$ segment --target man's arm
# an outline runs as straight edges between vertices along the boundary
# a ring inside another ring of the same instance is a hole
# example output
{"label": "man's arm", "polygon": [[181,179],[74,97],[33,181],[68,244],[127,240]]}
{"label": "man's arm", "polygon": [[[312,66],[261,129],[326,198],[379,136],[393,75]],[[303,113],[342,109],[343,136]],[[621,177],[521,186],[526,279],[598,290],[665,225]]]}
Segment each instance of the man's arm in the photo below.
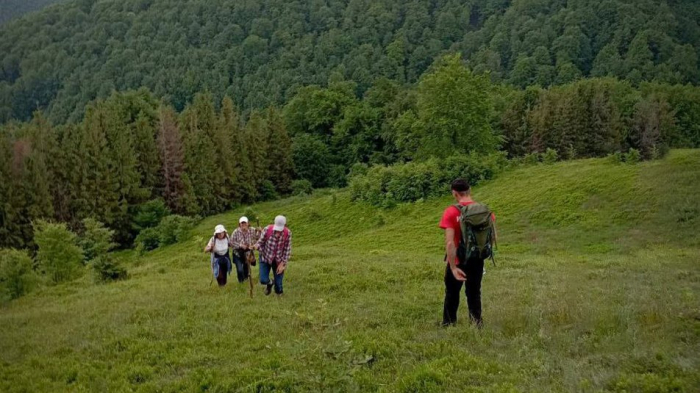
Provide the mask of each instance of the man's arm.
{"label": "man's arm", "polygon": [[454,240],[455,230],[452,228],[445,228],[445,250],[447,258],[448,263],[451,271],[454,277],[459,281],[465,281],[466,277],[465,273],[460,269],[457,268],[456,263],[456,245],[454,244]]}
{"label": "man's arm", "polygon": [[267,233],[267,227],[265,227],[259,238],[253,247],[254,249],[259,250],[262,246],[268,240],[266,239]]}

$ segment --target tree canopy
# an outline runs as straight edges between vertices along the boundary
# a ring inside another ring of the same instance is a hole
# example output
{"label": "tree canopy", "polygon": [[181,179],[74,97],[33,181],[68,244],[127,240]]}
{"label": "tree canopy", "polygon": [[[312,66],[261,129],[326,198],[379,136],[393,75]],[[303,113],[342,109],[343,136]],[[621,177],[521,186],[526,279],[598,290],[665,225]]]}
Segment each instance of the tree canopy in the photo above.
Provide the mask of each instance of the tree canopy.
{"label": "tree canopy", "polygon": [[57,124],[81,120],[86,103],[108,97],[112,92],[145,87],[180,112],[200,91],[209,91],[217,105],[228,95],[243,113],[273,105],[283,105],[307,85],[326,87],[338,80],[354,82],[352,93],[361,97],[380,77],[403,85],[415,83],[434,61],[447,52],[459,52],[476,75],[488,71],[492,82],[505,82],[522,88],[534,84],[544,87],[572,82],[582,78],[611,76],[630,81],[633,86],[648,81],[697,84],[700,43],[700,8],[693,0],[528,0],[406,1],[390,0],[302,1],[165,0],[77,0],[47,8],[0,26],[0,123],[10,119],[29,120],[36,109],[44,110],[48,119]]}

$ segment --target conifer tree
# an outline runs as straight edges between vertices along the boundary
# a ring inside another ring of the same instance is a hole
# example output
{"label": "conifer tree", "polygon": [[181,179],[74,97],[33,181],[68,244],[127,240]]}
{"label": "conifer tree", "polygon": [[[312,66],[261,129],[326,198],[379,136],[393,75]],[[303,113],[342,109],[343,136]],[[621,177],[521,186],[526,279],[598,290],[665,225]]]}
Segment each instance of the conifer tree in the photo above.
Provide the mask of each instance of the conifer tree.
{"label": "conifer tree", "polygon": [[162,195],[168,207],[179,214],[183,214],[187,211],[185,201],[194,197],[185,195],[186,191],[185,183],[183,179],[184,173],[184,154],[182,141],[176,119],[176,115],[172,108],[166,107],[161,107],[159,115],[158,137],[157,141],[159,155],[162,165],[160,173],[162,177],[163,187]]}
{"label": "conifer tree", "polygon": [[267,148],[266,155],[268,158],[268,178],[272,183],[277,191],[282,194],[288,194],[291,190],[291,185],[294,175],[294,163],[292,153],[292,143],[287,131],[280,113],[272,107],[267,110],[265,119],[266,127]]}

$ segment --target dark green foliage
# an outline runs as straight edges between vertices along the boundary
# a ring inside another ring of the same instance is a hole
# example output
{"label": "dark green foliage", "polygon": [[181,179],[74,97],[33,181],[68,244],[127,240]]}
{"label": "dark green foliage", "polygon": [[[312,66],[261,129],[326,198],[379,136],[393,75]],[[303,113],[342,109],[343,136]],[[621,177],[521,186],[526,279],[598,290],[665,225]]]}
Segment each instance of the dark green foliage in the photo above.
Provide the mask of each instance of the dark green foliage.
{"label": "dark green foliage", "polygon": [[33,261],[25,251],[10,249],[0,249],[0,301],[9,300],[18,298],[31,291],[37,283],[38,278],[35,273],[33,267]]}
{"label": "dark green foliage", "polygon": [[5,0],[0,3],[0,24],[5,23],[12,19],[17,18],[27,13],[34,12],[52,4],[61,2],[66,0]]}
{"label": "dark green foliage", "polygon": [[641,159],[642,157],[639,151],[635,149],[631,148],[625,156],[624,159],[625,162],[630,164],[634,164],[638,163]]}
{"label": "dark green foliage", "polygon": [[106,282],[127,279],[127,270],[119,264],[109,255],[101,255],[92,261],[92,267],[96,277],[99,282]]}
{"label": "dark green foliage", "polygon": [[156,249],[160,244],[160,235],[157,228],[146,228],[139,233],[135,239],[136,247],[139,253]]}
{"label": "dark green foliage", "polygon": [[61,223],[52,223],[44,221],[39,221],[35,223],[35,234],[34,238],[38,248],[36,259],[40,270],[47,276],[51,283],[55,284],[71,280],[77,277],[82,273],[84,256],[83,251],[77,244],[77,236],[72,232],[67,229],[65,224]]}
{"label": "dark green foliage", "polygon": [[156,228],[159,235],[159,245],[161,246],[173,244],[181,241],[185,239],[189,236],[191,230],[195,223],[193,218],[176,215],[171,215],[164,218]]}
{"label": "dark green foliage", "polygon": [[455,156],[440,160],[434,158],[421,162],[414,162],[386,167],[382,166],[377,166],[370,168],[367,174],[355,176],[350,180],[350,187],[353,199],[367,202],[376,206],[391,207],[398,203],[416,201],[422,199],[444,195],[449,192],[449,185],[455,179],[460,177],[468,179],[471,184],[477,184],[481,181],[493,178],[496,173],[504,166],[505,162],[503,155],[499,154],[488,156],[469,155],[465,156]]}
{"label": "dark green foliage", "polygon": [[299,179],[301,180],[296,180],[292,182],[292,195],[309,195],[313,192],[313,188],[312,184],[309,180],[303,179]]}
{"label": "dark green foliage", "polygon": [[542,156],[542,162],[546,164],[551,164],[555,163],[558,159],[558,155],[556,150],[549,148],[548,148]]}
{"label": "dark green foliage", "polygon": [[[358,94],[366,92],[376,78],[388,78],[402,84],[415,83],[435,59],[449,51],[460,52],[475,72],[489,72],[493,82],[507,81],[523,87],[535,84],[568,83],[587,76],[609,76],[629,79],[634,83],[654,80],[671,83],[698,83],[699,30],[696,1],[690,0],[668,1],[640,0],[554,1],[487,1],[447,2],[411,1],[291,2],[264,0],[253,3],[229,0],[190,0],[178,2],[175,12],[170,0],[124,1],[69,1],[3,25],[0,29],[0,120],[28,120],[37,108],[46,110],[52,122],[78,121],[88,101],[105,98],[113,92],[146,87],[181,112],[199,91],[210,91],[216,103],[228,94],[243,112],[286,103],[303,85],[324,85],[339,81],[352,81]],[[309,124],[328,130],[328,121],[340,113],[321,105]],[[11,12],[0,15],[14,15],[47,0],[11,1]]]}
{"label": "dark green foliage", "polygon": [[106,256],[110,250],[118,245],[112,241],[115,232],[105,227],[102,223],[92,218],[88,218],[82,221],[83,226],[83,230],[78,240],[78,244],[83,250],[85,262],[89,262],[95,259]]}
{"label": "dark green foliage", "polygon": [[[516,157],[531,153],[543,153],[548,149],[555,150],[558,157],[566,159],[604,156],[617,151],[626,151],[631,147],[639,150],[645,160],[662,156],[670,146],[685,147],[693,144],[694,125],[688,123],[688,119],[694,118],[696,109],[690,98],[700,89],[689,87],[683,89],[662,85],[648,85],[640,91],[632,87],[629,83],[610,79],[589,79],[566,85],[551,88],[547,90],[531,89],[516,94],[502,113],[500,122],[506,142],[504,146],[511,156]],[[688,98],[676,98],[676,103],[682,110],[683,128],[677,126],[676,119],[679,115],[674,113],[669,102],[672,91],[684,92]]]}
{"label": "dark green foliage", "polygon": [[149,228],[157,226],[163,218],[171,214],[169,209],[161,199],[155,199],[142,204],[136,208],[136,212],[133,218],[133,225],[136,230],[140,231],[146,228]]}
{"label": "dark green foliage", "polygon": [[312,186],[318,188],[327,186],[331,168],[331,155],[326,144],[321,141],[319,137],[308,134],[302,134],[295,137],[292,146],[292,154],[297,173],[300,178],[307,180],[312,184]]}
{"label": "dark green foliage", "polygon": [[173,244],[184,240],[188,238],[191,230],[196,221],[194,218],[177,215],[170,215],[163,218],[157,226],[143,229],[138,235],[135,240],[139,253],[150,251],[159,247]]}
{"label": "dark green foliage", "polygon": [[431,71],[422,77],[418,86],[417,119],[413,126],[412,136],[418,145],[416,157],[447,157],[451,155],[473,152],[486,154],[495,150],[497,141],[491,129],[490,118],[493,105],[488,94],[490,87],[489,80],[484,76],[474,76],[463,64],[458,55],[441,58]]}

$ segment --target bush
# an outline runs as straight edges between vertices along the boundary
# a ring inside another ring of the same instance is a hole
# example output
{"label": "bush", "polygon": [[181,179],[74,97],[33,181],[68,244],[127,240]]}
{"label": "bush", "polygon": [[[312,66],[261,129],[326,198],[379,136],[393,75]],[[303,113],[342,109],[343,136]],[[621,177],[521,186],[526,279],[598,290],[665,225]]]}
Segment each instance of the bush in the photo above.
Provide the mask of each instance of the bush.
{"label": "bush", "polygon": [[641,161],[641,156],[640,151],[635,149],[631,148],[625,156],[625,162],[632,164],[635,164]]}
{"label": "bush", "polygon": [[527,165],[534,165],[539,163],[540,161],[540,155],[536,153],[529,153],[531,154],[526,154],[523,158],[523,162]]}
{"label": "bush", "polygon": [[619,151],[609,155],[608,158],[611,163],[618,164],[623,162],[624,160],[623,154]]}
{"label": "bush", "polygon": [[313,191],[312,183],[308,180],[304,179],[294,180],[291,185],[292,189],[292,195],[310,195]]}
{"label": "bush", "polygon": [[18,298],[29,292],[36,284],[38,280],[33,268],[33,262],[26,252],[12,249],[0,250],[0,300],[9,300]]}
{"label": "bush", "polygon": [[96,258],[107,254],[112,249],[118,245],[112,242],[114,231],[104,227],[104,225],[100,222],[91,218],[88,218],[83,221],[84,230],[78,242],[84,253],[85,262],[89,262]]}
{"label": "bush", "polygon": [[549,148],[547,148],[545,153],[542,154],[542,162],[546,164],[552,164],[557,162],[559,158],[556,150]]}
{"label": "bush", "polygon": [[171,215],[164,218],[156,228],[159,235],[159,245],[161,246],[173,244],[186,239],[189,235],[191,230],[194,225],[195,221],[193,218],[176,215]]}
{"label": "bush", "polygon": [[51,282],[55,284],[73,279],[81,274],[84,260],[83,251],[77,244],[77,236],[66,228],[66,224],[62,223],[51,223],[43,221],[39,221],[35,223],[35,241],[38,247],[37,261],[42,271],[47,275]]}
{"label": "bush", "polygon": [[157,199],[149,201],[138,206],[137,210],[132,220],[134,229],[140,231],[146,228],[152,228],[157,226],[163,218],[171,214],[171,213],[163,200]]}
{"label": "bush", "polygon": [[97,280],[101,282],[106,282],[126,279],[127,275],[127,270],[118,264],[108,255],[101,255],[93,260],[92,265]]}
{"label": "bush", "polygon": [[264,201],[274,200],[279,198],[278,194],[273,183],[269,180],[264,180],[261,184],[259,190],[259,195],[261,200]]}
{"label": "bush", "polygon": [[160,238],[158,230],[155,228],[147,228],[142,230],[136,238],[135,241],[137,245],[137,250],[141,253],[153,250],[157,248],[160,244]]}
{"label": "bush", "polygon": [[403,202],[411,202],[432,197],[445,195],[449,193],[450,183],[455,179],[461,177],[468,179],[471,184],[476,184],[483,180],[490,179],[506,164],[505,156],[499,153],[487,156],[470,155],[466,156],[455,156],[444,160],[432,159],[422,162],[414,162],[386,167],[382,166],[371,167],[366,174],[355,176],[351,179],[350,189],[353,200],[366,201],[373,205],[387,208]]}

